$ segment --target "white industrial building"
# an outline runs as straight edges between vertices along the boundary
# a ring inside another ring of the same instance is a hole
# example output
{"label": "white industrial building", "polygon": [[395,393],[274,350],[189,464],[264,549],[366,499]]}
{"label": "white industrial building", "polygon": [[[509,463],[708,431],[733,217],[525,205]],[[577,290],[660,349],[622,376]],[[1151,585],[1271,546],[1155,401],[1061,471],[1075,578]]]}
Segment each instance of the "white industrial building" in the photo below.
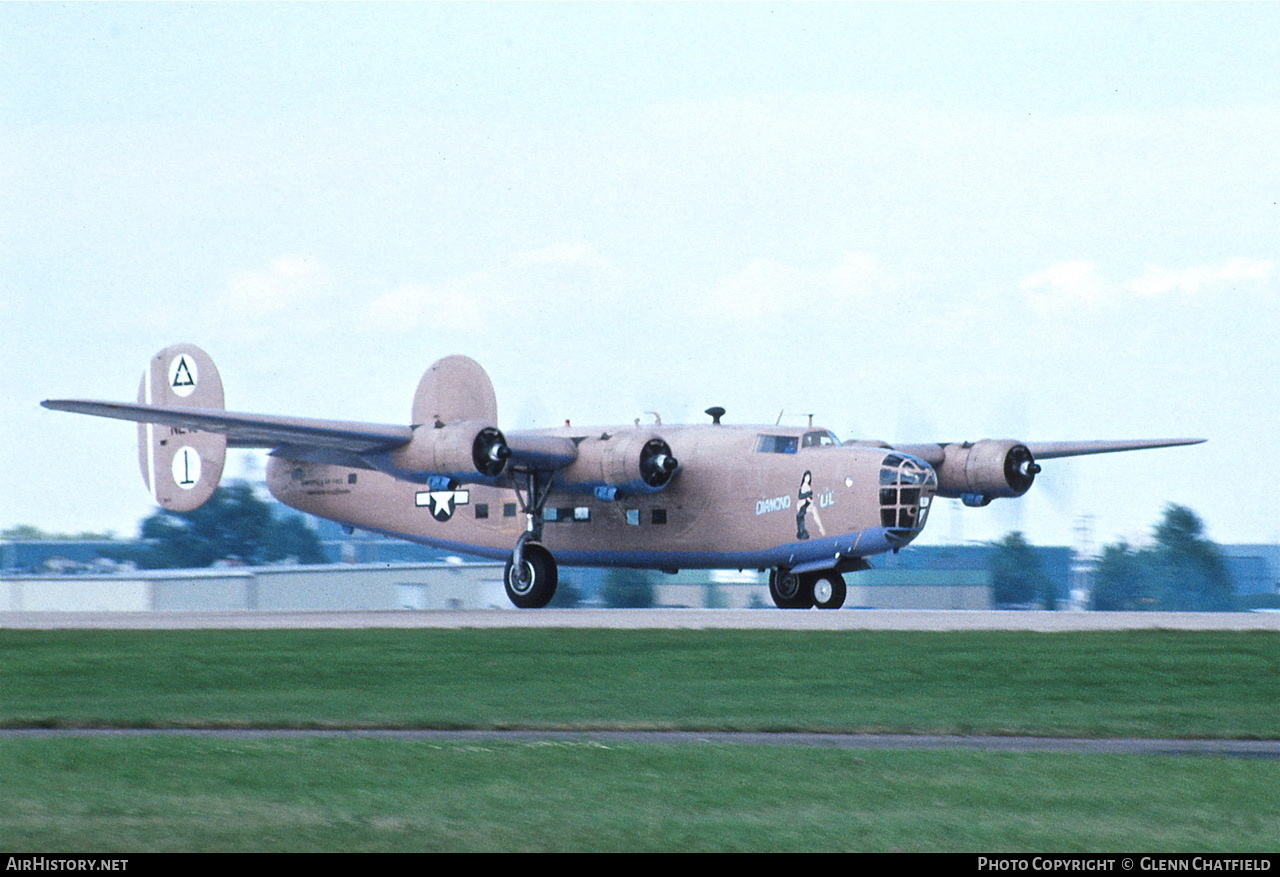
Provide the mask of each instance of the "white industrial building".
{"label": "white industrial building", "polygon": [[[121,571],[110,574],[20,575],[0,579],[0,612],[114,611],[127,612],[221,612],[242,610],[341,611],[513,609],[502,586],[503,563],[384,563],[301,566],[286,565],[177,570]],[[849,608],[990,609],[990,577],[982,571],[872,571],[849,575]],[[656,606],[699,608],[762,608],[772,606],[763,575],[755,572],[689,570],[675,575],[650,577]],[[566,579],[584,572],[566,569]]]}

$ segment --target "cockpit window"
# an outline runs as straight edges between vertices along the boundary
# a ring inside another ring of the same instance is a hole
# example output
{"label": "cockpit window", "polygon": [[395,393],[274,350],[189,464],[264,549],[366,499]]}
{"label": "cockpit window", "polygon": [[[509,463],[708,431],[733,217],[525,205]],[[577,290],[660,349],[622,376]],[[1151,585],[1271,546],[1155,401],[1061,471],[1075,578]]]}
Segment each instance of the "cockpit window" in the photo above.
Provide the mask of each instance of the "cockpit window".
{"label": "cockpit window", "polygon": [[773,453],[796,454],[799,443],[799,438],[795,436],[765,435],[759,435],[756,451],[760,453]]}
{"label": "cockpit window", "polygon": [[805,433],[802,439],[802,446],[806,448],[813,447],[819,447],[838,446],[841,444],[835,434],[828,430],[818,430]]}

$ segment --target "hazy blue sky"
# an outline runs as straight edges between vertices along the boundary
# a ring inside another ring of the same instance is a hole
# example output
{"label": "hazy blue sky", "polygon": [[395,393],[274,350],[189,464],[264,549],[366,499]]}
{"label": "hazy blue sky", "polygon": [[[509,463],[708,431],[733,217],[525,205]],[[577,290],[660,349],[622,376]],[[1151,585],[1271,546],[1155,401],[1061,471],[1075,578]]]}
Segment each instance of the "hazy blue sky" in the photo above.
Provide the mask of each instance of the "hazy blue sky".
{"label": "hazy blue sky", "polygon": [[1196,508],[1220,542],[1280,538],[1276,506],[1280,283],[1280,5],[1224,4],[715,4],[73,5],[0,3],[0,524],[130,532],[152,506],[137,473],[132,426],[39,409],[43,397],[132,398],[146,358],[176,340],[200,343],[220,365],[231,409],[405,423],[419,373],[440,355],[468,353],[491,370],[503,428],[624,422],[656,409],[666,422],[701,421],[704,407],[723,405],[734,423],[813,414],[841,435],[906,441],[1204,436],[1206,446],[1049,463],[1029,498],[961,512],[942,502],[929,528],[933,540],[994,538],[1016,526],[1041,543],[1068,543],[1077,516],[1094,514],[1097,540],[1144,537],[1168,501]]}

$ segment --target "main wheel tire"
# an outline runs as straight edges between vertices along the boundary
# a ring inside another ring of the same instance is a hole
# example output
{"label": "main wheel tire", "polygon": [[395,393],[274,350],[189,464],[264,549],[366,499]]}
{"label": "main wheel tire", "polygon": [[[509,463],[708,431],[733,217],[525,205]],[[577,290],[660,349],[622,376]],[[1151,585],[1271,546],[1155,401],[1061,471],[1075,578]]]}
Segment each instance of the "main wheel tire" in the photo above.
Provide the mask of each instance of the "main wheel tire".
{"label": "main wheel tire", "polygon": [[795,574],[785,569],[776,569],[770,573],[769,588],[770,595],[776,606],[783,609],[805,609],[813,606],[813,596],[811,582],[804,576]]}
{"label": "main wheel tire", "polygon": [[558,579],[557,566],[549,551],[537,543],[524,544],[522,570],[517,570],[514,561],[514,555],[507,561],[504,572],[504,584],[507,596],[517,608],[541,608],[546,606],[554,596]]}
{"label": "main wheel tire", "polygon": [[813,581],[811,589],[815,606],[820,609],[838,609],[842,607],[845,601],[847,592],[846,585],[840,573],[832,571],[819,574]]}

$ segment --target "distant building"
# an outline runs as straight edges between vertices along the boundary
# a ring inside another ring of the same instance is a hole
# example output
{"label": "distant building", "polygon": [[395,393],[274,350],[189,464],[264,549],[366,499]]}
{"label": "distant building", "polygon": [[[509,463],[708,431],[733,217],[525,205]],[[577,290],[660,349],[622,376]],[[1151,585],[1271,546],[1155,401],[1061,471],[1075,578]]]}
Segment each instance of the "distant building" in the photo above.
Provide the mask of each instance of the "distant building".
{"label": "distant building", "polygon": [[[135,539],[0,540],[0,567],[12,594],[45,594],[30,605],[86,600],[85,608],[177,606],[176,601],[190,608],[284,608],[287,598],[261,600],[262,593],[286,594],[260,583],[293,581],[294,608],[441,608],[508,607],[501,585],[502,564],[360,531],[348,532],[333,522],[316,521],[317,533],[333,566],[287,566],[140,573],[126,560],[145,546]],[[990,544],[908,546],[899,553],[872,557],[874,569],[845,575],[848,591],[845,608],[985,609],[991,606]],[[637,571],[652,586],[655,606],[721,608],[771,607],[766,575],[756,570],[693,570],[669,574]],[[1280,581],[1280,545],[1226,545],[1220,547],[1239,596],[1277,595]],[[584,606],[603,606],[606,569],[565,567],[560,570],[561,590]],[[1034,548],[1063,606],[1070,589],[1072,549],[1052,546]],[[9,610],[22,610],[22,600],[9,599]],[[47,583],[33,592],[32,576]],[[66,583],[71,578],[85,579],[82,587]]]}
{"label": "distant building", "polygon": [[[329,563],[424,563],[443,562],[451,558],[477,562],[491,562],[477,556],[448,551],[360,530],[348,530],[335,522],[306,516],[312,523]],[[287,513],[297,513],[279,505]]]}
{"label": "distant building", "polygon": [[493,608],[510,608],[502,584],[502,564],[379,564],[361,565],[235,567],[188,570],[148,570],[114,575],[22,576],[0,580],[0,611],[15,612],[30,611],[217,612],[254,610],[329,611],[439,610]]}
{"label": "distant building", "polygon": [[1275,594],[1280,593],[1280,545],[1241,544],[1219,546],[1228,570],[1233,579],[1237,595]]}
{"label": "distant building", "polygon": [[[881,555],[870,559],[877,570],[990,571],[993,547],[986,543],[956,545],[909,545],[896,554]],[[1032,546],[1044,571],[1051,583],[1060,605],[1070,598],[1072,567],[1072,548],[1060,546]]]}
{"label": "distant building", "polygon": [[882,609],[983,610],[992,608],[992,576],[988,569],[872,569],[846,577],[848,593],[844,608]]}
{"label": "distant building", "polygon": [[0,539],[0,571],[6,574],[25,573],[75,574],[89,572],[109,572],[121,565],[116,555],[122,548],[127,550],[141,544],[135,540],[81,539]]}

